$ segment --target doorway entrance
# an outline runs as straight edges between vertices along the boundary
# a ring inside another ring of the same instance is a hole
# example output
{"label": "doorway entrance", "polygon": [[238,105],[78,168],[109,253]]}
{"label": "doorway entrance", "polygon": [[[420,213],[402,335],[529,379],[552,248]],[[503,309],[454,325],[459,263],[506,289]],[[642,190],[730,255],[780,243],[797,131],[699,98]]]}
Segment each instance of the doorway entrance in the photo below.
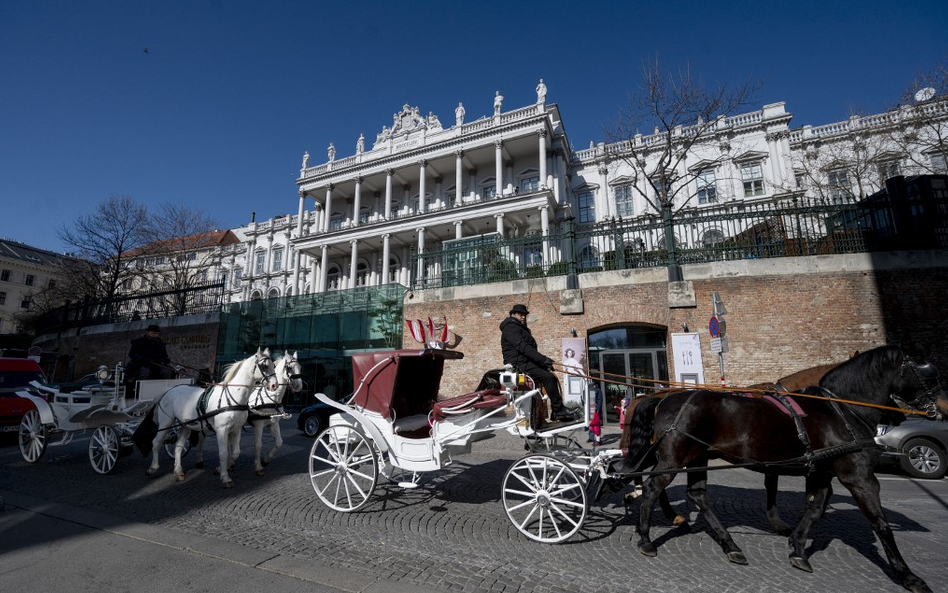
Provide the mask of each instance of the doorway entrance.
{"label": "doorway entrance", "polygon": [[593,377],[601,376],[600,387],[604,395],[605,421],[619,422],[619,411],[623,398],[648,393],[656,389],[656,381],[665,383],[668,379],[666,328],[659,326],[640,324],[627,324],[589,333],[590,373]]}

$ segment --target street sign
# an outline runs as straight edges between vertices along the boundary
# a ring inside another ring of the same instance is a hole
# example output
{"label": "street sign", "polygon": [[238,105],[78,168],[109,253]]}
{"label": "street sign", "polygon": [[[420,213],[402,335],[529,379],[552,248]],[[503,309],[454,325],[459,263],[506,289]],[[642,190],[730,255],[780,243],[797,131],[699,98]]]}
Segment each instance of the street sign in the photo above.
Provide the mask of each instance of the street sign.
{"label": "street sign", "polygon": [[721,353],[728,352],[728,345],[727,338],[720,337],[716,338],[712,338],[710,341],[710,347],[712,352],[720,354]]}
{"label": "street sign", "polygon": [[716,316],[711,316],[709,324],[709,333],[712,338],[718,338],[720,334],[720,329],[719,322]]}

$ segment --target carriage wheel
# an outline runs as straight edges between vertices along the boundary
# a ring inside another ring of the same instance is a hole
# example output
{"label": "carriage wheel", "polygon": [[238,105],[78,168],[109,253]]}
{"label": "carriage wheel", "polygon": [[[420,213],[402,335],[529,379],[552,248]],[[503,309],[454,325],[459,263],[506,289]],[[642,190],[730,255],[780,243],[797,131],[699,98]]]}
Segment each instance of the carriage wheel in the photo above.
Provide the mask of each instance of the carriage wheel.
{"label": "carriage wheel", "polygon": [[[180,427],[172,427],[167,431],[163,445],[163,450],[166,456],[170,459],[175,459],[175,447],[177,438],[180,431]],[[188,454],[192,446],[189,438],[185,441],[182,453],[182,458]]]}
{"label": "carriage wheel", "polygon": [[94,470],[100,474],[107,474],[111,472],[116,465],[120,452],[120,443],[118,435],[114,428],[108,425],[104,425],[96,428],[93,433],[89,443],[89,456],[90,462]]}
{"label": "carriage wheel", "polygon": [[512,524],[522,533],[531,539],[547,543],[557,543],[567,539],[577,532],[584,522],[588,506],[585,486],[583,481],[574,470],[561,460],[545,455],[532,455],[520,459],[511,466],[504,477],[502,494],[505,511]]}
{"label": "carriage wheel", "polygon": [[374,447],[362,433],[352,427],[342,425],[330,427],[320,433],[313,444],[309,458],[309,472],[312,485],[317,495],[326,506],[341,512],[350,512],[361,508],[368,500],[374,490],[377,481],[379,466]]}
{"label": "carriage wheel", "polygon": [[30,463],[36,463],[41,459],[45,452],[47,445],[47,430],[41,420],[39,413],[35,408],[27,412],[21,420],[19,431],[19,446],[23,459]]}

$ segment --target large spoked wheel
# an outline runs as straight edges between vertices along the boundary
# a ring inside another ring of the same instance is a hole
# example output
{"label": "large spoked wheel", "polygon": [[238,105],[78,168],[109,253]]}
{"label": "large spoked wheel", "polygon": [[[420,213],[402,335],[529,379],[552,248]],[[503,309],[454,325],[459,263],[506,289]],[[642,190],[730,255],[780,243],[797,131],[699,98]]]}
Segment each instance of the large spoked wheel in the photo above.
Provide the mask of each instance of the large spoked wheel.
{"label": "large spoked wheel", "polygon": [[[176,443],[180,429],[179,427],[173,427],[168,430],[163,445],[163,450],[166,456],[170,459],[175,459],[175,449]],[[182,458],[187,455],[191,448],[191,443],[189,439],[185,441],[182,453]]]}
{"label": "large spoked wheel", "polygon": [[108,474],[115,468],[120,452],[120,442],[119,437],[115,429],[112,426],[104,425],[96,428],[93,433],[89,443],[89,456],[90,462],[94,470],[100,474]]}
{"label": "large spoked wheel", "polygon": [[28,411],[21,420],[18,437],[19,446],[23,459],[30,463],[35,463],[39,461],[45,453],[47,445],[47,430],[41,420],[39,412],[35,409]]}
{"label": "large spoked wheel", "polygon": [[340,512],[352,512],[364,506],[373,492],[377,482],[379,466],[374,447],[362,433],[350,426],[331,426],[318,435],[312,447],[309,459],[309,472],[312,485],[317,495],[326,506]]}
{"label": "large spoked wheel", "polygon": [[548,455],[531,455],[518,460],[508,470],[504,478],[502,495],[505,511],[512,524],[522,533],[531,539],[546,543],[563,542],[577,532],[582,525],[587,513],[587,497],[584,483],[575,471],[562,461]]}

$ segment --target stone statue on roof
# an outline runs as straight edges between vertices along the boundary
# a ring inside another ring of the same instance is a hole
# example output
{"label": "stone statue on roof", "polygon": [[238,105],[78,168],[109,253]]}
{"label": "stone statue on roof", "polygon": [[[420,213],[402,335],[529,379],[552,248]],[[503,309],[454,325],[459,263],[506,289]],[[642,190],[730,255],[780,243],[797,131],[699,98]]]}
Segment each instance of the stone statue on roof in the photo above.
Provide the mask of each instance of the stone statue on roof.
{"label": "stone statue on roof", "polygon": [[547,92],[546,86],[541,78],[537,87],[536,86],[537,98],[537,104],[544,104]]}
{"label": "stone statue on roof", "polygon": [[494,115],[500,115],[502,107],[503,97],[498,89],[495,94],[494,105]]}
{"label": "stone statue on roof", "polygon": [[463,124],[464,117],[466,112],[461,102],[459,102],[458,106],[455,110],[456,120],[456,125],[459,126]]}

